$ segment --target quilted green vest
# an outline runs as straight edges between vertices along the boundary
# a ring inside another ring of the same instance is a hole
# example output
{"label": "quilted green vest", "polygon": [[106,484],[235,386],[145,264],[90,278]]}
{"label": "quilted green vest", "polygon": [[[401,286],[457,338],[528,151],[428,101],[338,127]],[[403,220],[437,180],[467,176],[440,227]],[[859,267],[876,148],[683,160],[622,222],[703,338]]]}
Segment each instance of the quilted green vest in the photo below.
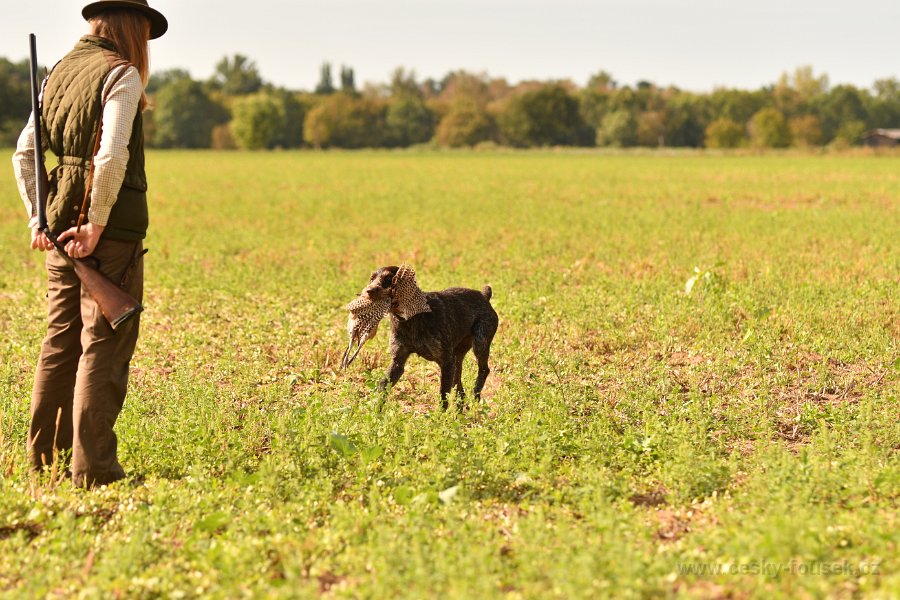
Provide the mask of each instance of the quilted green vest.
{"label": "quilted green vest", "polygon": [[[44,90],[42,114],[47,146],[57,156],[58,164],[49,171],[49,193],[47,203],[48,224],[52,231],[59,233],[76,224],[85,194],[85,182],[93,155],[96,138],[102,115],[102,97],[105,81],[113,67],[125,63],[108,40],[94,36],[85,36],[76,45],[52,70]],[[147,184],[145,175],[142,119],[141,109],[138,108],[128,146],[129,156],[124,181],[110,215],[103,237],[134,242],[145,238],[148,222],[148,213],[146,197]]]}

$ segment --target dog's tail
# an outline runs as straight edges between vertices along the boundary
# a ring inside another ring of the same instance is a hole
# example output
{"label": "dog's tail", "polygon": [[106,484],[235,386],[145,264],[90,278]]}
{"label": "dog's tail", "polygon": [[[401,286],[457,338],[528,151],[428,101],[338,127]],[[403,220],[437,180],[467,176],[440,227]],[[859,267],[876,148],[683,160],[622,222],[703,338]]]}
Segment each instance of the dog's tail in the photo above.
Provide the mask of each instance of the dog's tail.
{"label": "dog's tail", "polygon": [[485,298],[485,299],[489,301],[492,297],[492,289],[490,285],[485,285],[482,289],[481,293]]}

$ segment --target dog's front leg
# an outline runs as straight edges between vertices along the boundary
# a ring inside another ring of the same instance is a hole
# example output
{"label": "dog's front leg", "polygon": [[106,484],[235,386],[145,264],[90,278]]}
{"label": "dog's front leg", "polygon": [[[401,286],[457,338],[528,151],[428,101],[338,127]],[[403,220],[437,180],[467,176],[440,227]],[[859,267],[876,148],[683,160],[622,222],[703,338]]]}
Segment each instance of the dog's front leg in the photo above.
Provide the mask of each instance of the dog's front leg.
{"label": "dog's front leg", "polygon": [[455,361],[453,357],[448,358],[440,363],[441,373],[441,406],[443,410],[447,410],[449,405],[447,397],[455,383],[456,378]]}
{"label": "dog's front leg", "polygon": [[379,391],[383,391],[387,390],[388,386],[393,387],[402,375],[405,368],[405,364],[409,357],[410,353],[403,351],[395,351],[392,356],[392,361],[385,378],[382,381],[379,386]]}

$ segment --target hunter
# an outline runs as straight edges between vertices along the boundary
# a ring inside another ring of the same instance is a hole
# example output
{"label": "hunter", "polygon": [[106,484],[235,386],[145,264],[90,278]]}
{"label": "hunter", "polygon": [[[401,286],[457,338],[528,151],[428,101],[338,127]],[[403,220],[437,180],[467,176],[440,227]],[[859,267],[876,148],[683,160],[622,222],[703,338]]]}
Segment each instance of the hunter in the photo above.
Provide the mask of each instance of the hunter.
{"label": "hunter", "polygon": [[13,161],[18,186],[31,220],[31,248],[47,252],[45,262],[48,279],[48,326],[37,365],[31,403],[31,418],[27,448],[33,468],[40,471],[57,461],[70,465],[73,484],[87,488],[111,483],[126,477],[117,457],[117,438],[113,429],[126,397],[129,368],[139,333],[139,315],[114,331],[74,272],[72,259],[87,261],[139,301],[143,291],[143,244],[148,224],[142,114],[148,102],[144,91],[149,75],[149,40],[161,37],[169,27],[166,18],[144,0],[105,0],[90,3],[81,10],[90,31],[57,63],[43,83],[41,95],[42,152],[47,150],[57,158],[50,170],[46,210],[47,226],[62,243],[62,252],[40,230],[36,216],[34,114],[19,138]]}

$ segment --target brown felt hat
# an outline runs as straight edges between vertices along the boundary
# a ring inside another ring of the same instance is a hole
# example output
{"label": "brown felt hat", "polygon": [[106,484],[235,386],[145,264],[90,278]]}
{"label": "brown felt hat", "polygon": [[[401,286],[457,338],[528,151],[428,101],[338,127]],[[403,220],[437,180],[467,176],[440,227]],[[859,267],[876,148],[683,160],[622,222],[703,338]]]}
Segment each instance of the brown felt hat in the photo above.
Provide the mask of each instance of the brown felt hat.
{"label": "brown felt hat", "polygon": [[82,16],[87,20],[89,20],[98,13],[106,9],[121,8],[134,9],[146,15],[150,22],[151,26],[150,39],[156,39],[162,36],[168,30],[168,23],[163,14],[149,6],[147,0],[100,0],[89,4],[84,7],[82,11]]}

